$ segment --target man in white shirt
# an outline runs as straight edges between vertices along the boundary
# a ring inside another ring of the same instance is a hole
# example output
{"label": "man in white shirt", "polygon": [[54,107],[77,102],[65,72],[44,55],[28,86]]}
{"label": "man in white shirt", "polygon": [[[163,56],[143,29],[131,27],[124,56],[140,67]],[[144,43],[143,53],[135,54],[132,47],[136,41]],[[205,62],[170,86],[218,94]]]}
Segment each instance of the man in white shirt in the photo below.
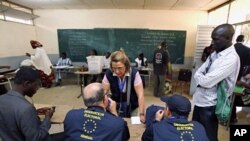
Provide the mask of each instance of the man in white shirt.
{"label": "man in white shirt", "polygon": [[213,31],[211,37],[213,46],[215,51],[214,51],[197,71],[194,76],[196,82],[198,86],[193,96],[194,109],[193,114],[193,120],[197,121],[203,124],[206,130],[206,132],[210,141],[218,141],[218,120],[215,114],[215,110],[217,99],[217,84],[223,80],[225,80],[226,86],[226,90],[228,94],[232,94],[234,86],[236,82],[240,66],[240,61],[238,56],[232,43],[232,39],[234,34],[234,29],[232,25],[228,24],[223,24],[216,27]]}
{"label": "man in white shirt", "polygon": [[[61,56],[58,61],[56,65],[57,66],[72,66],[72,62],[70,58],[67,58],[67,55],[64,51],[63,53],[62,51]],[[56,85],[54,86],[58,86],[61,85],[61,78],[62,80],[61,73],[63,71],[67,71],[67,69],[56,69]]]}

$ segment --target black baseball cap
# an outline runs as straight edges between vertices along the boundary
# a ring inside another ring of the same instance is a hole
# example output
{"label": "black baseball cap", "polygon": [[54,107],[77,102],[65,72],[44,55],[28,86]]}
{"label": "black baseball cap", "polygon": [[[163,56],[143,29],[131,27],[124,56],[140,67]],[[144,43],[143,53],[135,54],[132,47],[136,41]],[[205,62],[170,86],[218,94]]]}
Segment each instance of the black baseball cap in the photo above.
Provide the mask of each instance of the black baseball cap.
{"label": "black baseball cap", "polygon": [[175,94],[176,95],[169,96],[165,96],[161,97],[161,101],[165,102],[166,104],[167,102],[168,107],[171,111],[181,115],[183,114],[185,115],[190,113],[191,109],[191,103],[188,98],[185,97],[181,95]]}

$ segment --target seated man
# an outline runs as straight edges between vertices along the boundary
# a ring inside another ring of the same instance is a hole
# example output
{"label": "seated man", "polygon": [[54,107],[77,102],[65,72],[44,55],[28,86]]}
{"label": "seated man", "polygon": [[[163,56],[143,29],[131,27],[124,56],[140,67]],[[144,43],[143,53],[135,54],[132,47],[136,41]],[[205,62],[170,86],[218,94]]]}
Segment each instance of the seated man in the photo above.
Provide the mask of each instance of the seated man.
{"label": "seated man", "polygon": [[51,126],[50,120],[54,112],[54,108],[47,108],[39,109],[40,113],[45,114],[45,119],[41,122],[38,116],[38,113],[35,108],[30,102],[25,99],[25,96],[31,97],[35,94],[38,89],[40,84],[40,80],[38,71],[30,67],[24,66],[18,70],[14,79],[14,86],[12,90],[5,94],[0,97],[0,123],[1,121],[0,128],[0,136],[3,141],[42,141],[47,140],[51,141],[52,138],[59,141],[62,140],[63,136],[59,139],[59,134],[56,138],[53,134],[53,137],[49,135],[49,130]]}
{"label": "seated man", "polygon": [[[67,58],[67,55],[64,51],[63,53],[62,51],[61,56],[58,61],[56,65],[57,66],[72,66],[72,62],[70,58]],[[61,72],[63,71],[67,71],[64,69],[56,69],[56,85],[54,86],[58,86],[61,85],[61,78],[62,80],[61,76]]]}
{"label": "seated man", "polygon": [[[174,141],[178,140],[193,141],[193,140],[198,141],[208,141],[208,140],[204,127],[199,123],[195,121],[188,121],[188,116],[191,110],[191,104],[189,100],[185,97],[180,95],[176,95],[161,97],[161,100],[166,103],[166,107],[165,110],[158,110],[155,115],[155,120],[151,125],[147,127],[142,136],[142,141]],[[163,119],[164,117],[165,115],[165,119]]]}
{"label": "seated man", "polygon": [[91,83],[85,87],[83,95],[83,99],[85,106],[86,104],[87,109],[77,109],[69,111],[66,116],[64,123],[65,141],[88,140],[98,141],[102,140],[111,141],[124,141],[129,140],[130,136],[126,121],[119,117],[116,111],[116,103],[105,94],[104,93],[104,89],[101,83]]}

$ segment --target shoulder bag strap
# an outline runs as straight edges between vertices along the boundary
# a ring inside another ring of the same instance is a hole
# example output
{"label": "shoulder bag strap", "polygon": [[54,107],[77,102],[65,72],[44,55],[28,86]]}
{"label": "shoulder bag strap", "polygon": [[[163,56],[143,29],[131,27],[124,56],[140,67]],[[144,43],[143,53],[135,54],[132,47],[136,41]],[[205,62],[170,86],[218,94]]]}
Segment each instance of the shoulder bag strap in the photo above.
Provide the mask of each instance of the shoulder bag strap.
{"label": "shoulder bag strap", "polygon": [[130,74],[128,78],[128,82],[127,95],[127,105],[131,104],[130,103],[131,87],[131,79],[132,75],[131,77],[132,73],[132,69],[130,67]]}

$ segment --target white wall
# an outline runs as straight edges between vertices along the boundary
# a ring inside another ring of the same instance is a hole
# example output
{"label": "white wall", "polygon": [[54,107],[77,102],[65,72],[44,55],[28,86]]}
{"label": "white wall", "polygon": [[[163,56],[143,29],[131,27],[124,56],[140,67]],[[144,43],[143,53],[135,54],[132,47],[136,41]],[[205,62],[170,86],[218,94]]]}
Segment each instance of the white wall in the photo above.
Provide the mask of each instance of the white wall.
{"label": "white wall", "polygon": [[192,57],[194,53],[196,37],[196,33],[197,25],[203,25],[207,23],[207,13],[200,11],[201,12],[193,11],[180,11],[144,10],[35,10],[35,14],[41,16],[35,21],[36,26],[37,38],[39,40],[43,43],[46,48],[47,52],[55,54],[59,52],[58,48],[57,29],[78,29],[101,28],[147,28],[151,29],[174,30],[186,30],[187,34],[185,52],[185,57]]}
{"label": "white wall", "polygon": [[31,39],[35,39],[37,38],[36,36],[35,27],[33,26],[15,23],[11,22],[7,22],[0,20],[0,50],[1,48],[0,54],[0,58],[4,57],[17,56],[24,56],[26,52],[32,52],[33,50],[31,46],[30,45],[30,41]]}

